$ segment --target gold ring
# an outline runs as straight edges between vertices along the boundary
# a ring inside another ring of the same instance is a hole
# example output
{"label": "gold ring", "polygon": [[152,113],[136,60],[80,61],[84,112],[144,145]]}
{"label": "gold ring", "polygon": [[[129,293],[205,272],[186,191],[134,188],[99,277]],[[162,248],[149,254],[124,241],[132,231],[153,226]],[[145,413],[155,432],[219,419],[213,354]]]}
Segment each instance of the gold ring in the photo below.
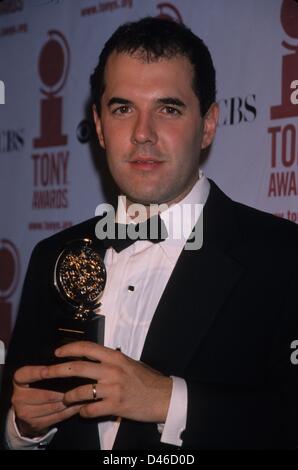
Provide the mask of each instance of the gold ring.
{"label": "gold ring", "polygon": [[92,384],[92,389],[93,399],[96,400],[97,398],[97,394],[96,385],[98,384]]}

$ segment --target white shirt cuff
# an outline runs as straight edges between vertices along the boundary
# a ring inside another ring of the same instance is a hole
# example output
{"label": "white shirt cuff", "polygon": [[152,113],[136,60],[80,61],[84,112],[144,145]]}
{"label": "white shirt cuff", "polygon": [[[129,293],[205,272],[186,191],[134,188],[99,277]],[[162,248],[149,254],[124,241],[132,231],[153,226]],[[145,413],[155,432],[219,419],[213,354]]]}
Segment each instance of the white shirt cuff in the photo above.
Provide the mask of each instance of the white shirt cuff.
{"label": "white shirt cuff", "polygon": [[51,441],[57,431],[57,427],[52,429],[45,435],[40,437],[32,438],[28,438],[21,436],[16,423],[14,410],[11,408],[8,414],[6,424],[6,434],[5,432],[6,443],[9,449],[18,450],[44,450]]}
{"label": "white shirt cuff", "polygon": [[161,442],[178,446],[181,446],[183,442],[181,438],[181,434],[185,429],[186,425],[187,413],[187,386],[185,380],[181,378],[172,376],[173,384],[171,396],[170,403],[165,424],[159,424],[158,427],[159,432],[162,432]]}

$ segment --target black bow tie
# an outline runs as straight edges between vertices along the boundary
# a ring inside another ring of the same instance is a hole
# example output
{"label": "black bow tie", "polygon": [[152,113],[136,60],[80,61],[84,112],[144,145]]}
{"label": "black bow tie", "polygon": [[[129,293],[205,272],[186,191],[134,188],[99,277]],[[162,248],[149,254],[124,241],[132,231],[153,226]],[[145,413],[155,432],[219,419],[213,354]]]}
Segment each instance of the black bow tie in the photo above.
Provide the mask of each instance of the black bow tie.
{"label": "black bow tie", "polygon": [[165,225],[159,214],[151,217],[143,222],[135,224],[123,224],[115,223],[115,238],[109,238],[107,237],[102,240],[104,244],[105,248],[113,247],[118,253],[138,240],[148,240],[155,244],[165,240],[169,236]]}

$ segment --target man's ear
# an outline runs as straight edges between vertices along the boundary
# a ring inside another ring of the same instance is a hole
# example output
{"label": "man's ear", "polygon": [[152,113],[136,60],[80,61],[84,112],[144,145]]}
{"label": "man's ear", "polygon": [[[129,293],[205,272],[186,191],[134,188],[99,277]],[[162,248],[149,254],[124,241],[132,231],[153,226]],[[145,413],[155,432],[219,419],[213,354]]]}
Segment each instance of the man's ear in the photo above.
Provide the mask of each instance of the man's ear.
{"label": "man's ear", "polygon": [[215,102],[211,104],[211,105],[204,117],[203,119],[204,121],[203,135],[201,148],[203,149],[207,147],[211,144],[213,140],[215,135],[218,122],[219,114],[219,105]]}
{"label": "man's ear", "polygon": [[95,104],[92,107],[93,113],[93,117],[97,135],[99,140],[100,145],[105,149],[105,143],[103,134],[102,129],[102,125],[100,117],[98,115]]}

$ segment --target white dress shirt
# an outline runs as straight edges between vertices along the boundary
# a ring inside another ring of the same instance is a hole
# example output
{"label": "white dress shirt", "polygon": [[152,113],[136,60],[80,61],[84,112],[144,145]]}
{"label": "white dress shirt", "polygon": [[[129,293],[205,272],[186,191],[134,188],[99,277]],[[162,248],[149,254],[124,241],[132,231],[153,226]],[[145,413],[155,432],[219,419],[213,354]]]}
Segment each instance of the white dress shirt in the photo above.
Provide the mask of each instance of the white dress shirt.
{"label": "white dress shirt", "polygon": [[[107,249],[104,260],[107,271],[107,283],[101,301],[101,306],[98,313],[105,316],[105,346],[115,349],[120,348],[123,353],[136,360],[140,359],[149,327],[159,302],[177,261],[208,197],[210,185],[206,177],[200,171],[199,178],[185,198],[160,214],[166,226],[169,235],[167,239],[159,243],[153,243],[147,240],[137,241],[119,253],[112,248]],[[181,434],[186,425],[187,407],[187,387],[185,381],[178,377],[172,377],[173,385],[170,403],[165,424],[159,424],[158,428],[161,433],[161,442],[182,446]],[[9,447],[38,449],[53,438],[57,428],[52,429],[46,436],[32,440],[22,438],[15,426],[13,412],[10,412],[7,424],[7,440]],[[107,450],[112,449],[121,419],[101,422],[98,426],[101,449]],[[123,217],[128,218],[123,212],[123,201],[120,197],[117,213],[117,221],[123,221]],[[188,205],[188,210],[183,210]]]}

